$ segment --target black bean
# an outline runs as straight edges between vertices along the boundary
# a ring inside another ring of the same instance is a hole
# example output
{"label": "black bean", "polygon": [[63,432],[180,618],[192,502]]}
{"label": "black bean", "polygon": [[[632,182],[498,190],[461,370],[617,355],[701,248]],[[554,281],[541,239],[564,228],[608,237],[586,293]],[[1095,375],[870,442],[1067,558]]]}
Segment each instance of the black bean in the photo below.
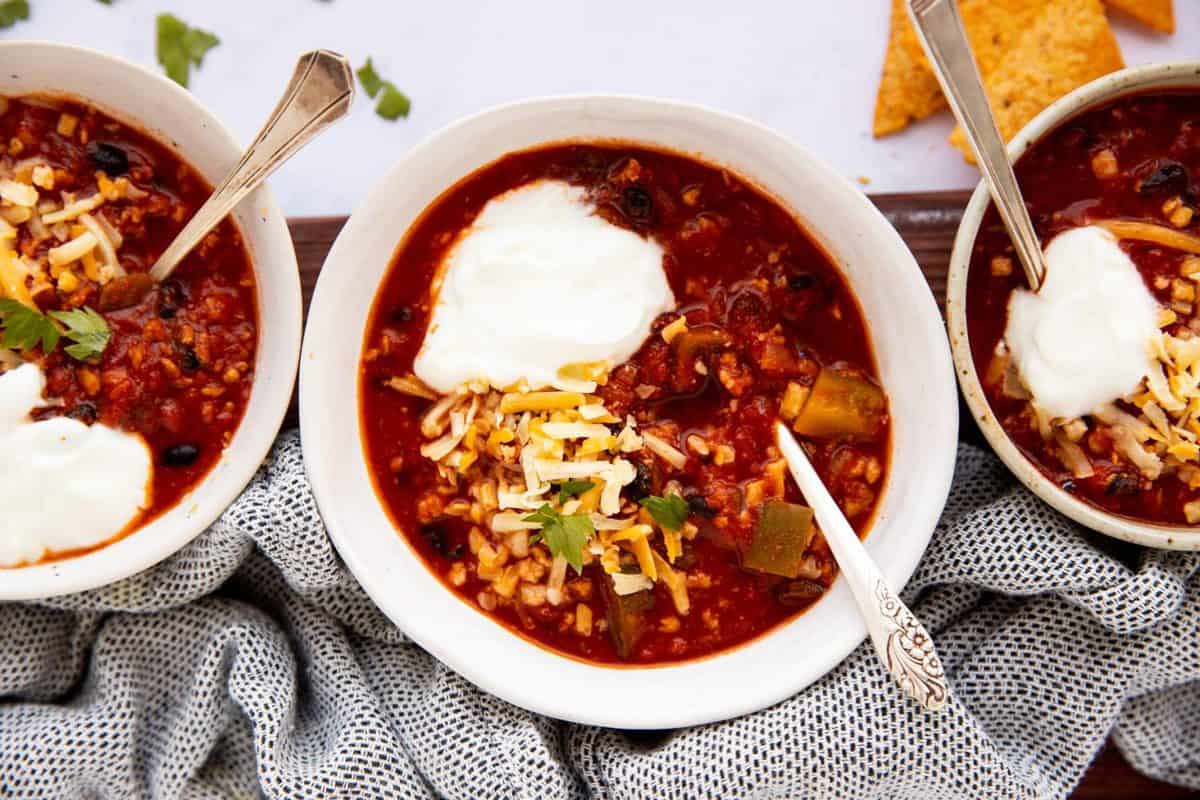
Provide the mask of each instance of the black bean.
{"label": "black bean", "polygon": [[1159,159],[1152,164],[1149,174],[1140,181],[1138,188],[1139,193],[1162,192],[1182,193],[1187,191],[1190,183],[1190,177],[1186,168],[1178,162],[1167,159]]}
{"label": "black bean", "polygon": [[642,460],[635,462],[636,473],[634,480],[628,485],[627,490],[630,496],[637,499],[644,498],[653,495],[653,475],[649,467]]}
{"label": "black bean", "polygon": [[626,215],[632,220],[647,220],[652,212],[653,203],[649,193],[639,186],[634,185],[626,188],[623,194],[623,205]]}
{"label": "black bean", "polygon": [[800,273],[792,275],[788,278],[788,287],[794,291],[804,291],[813,287],[816,282],[816,277],[810,273]]}
{"label": "black bean", "polygon": [[184,443],[167,447],[162,453],[161,462],[166,466],[179,468],[191,466],[199,458],[200,450],[196,444]]}
{"label": "black bean", "polygon": [[406,306],[400,306],[393,310],[390,316],[393,321],[400,322],[407,322],[411,320],[413,315],[411,309]]}
{"label": "black bean", "polygon": [[115,145],[103,142],[92,142],[88,148],[88,155],[96,168],[105,172],[111,177],[121,175],[128,172],[129,166],[128,157],[124,150]]}
{"label": "black bean", "polygon": [[186,300],[186,293],[181,283],[177,280],[170,279],[159,286],[158,307],[158,315],[164,319],[172,319],[176,314],[179,307],[183,305]]}
{"label": "black bean", "polygon": [[202,364],[196,352],[193,347],[186,345],[178,345],[177,347],[179,354],[179,365],[184,372],[193,372],[200,368]]}
{"label": "black bean", "polygon": [[711,519],[717,515],[717,510],[711,506],[703,496],[697,493],[687,497],[687,502],[691,513]]}
{"label": "black bean", "polygon": [[98,412],[96,407],[93,403],[84,401],[80,403],[71,409],[66,413],[67,417],[77,420],[85,424],[90,425],[94,424],[98,417]]}
{"label": "black bean", "polygon": [[1136,494],[1140,491],[1140,482],[1137,478],[1119,473],[1112,476],[1106,486],[1105,491],[1106,495],[1111,496],[1126,496]]}
{"label": "black bean", "polygon": [[444,526],[437,522],[432,522],[421,525],[419,530],[421,535],[428,541],[435,552],[444,557],[451,558],[457,558],[461,553],[461,545],[454,546],[450,544],[448,534]]}

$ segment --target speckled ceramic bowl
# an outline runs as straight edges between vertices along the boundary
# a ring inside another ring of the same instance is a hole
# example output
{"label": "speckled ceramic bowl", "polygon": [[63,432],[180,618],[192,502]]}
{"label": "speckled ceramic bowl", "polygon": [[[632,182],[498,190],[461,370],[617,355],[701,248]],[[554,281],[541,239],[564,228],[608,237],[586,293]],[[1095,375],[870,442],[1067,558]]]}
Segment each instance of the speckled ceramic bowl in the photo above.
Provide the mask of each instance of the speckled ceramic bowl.
{"label": "speckled ceramic bowl", "polygon": [[[1018,479],[1048,504],[1088,528],[1132,543],[1165,549],[1200,550],[1200,527],[1153,524],[1110,513],[1073,496],[1048,479],[1014,444],[993,414],[982,387],[971,355],[966,318],[966,297],[967,275],[975,238],[991,199],[986,185],[981,181],[969,202],[956,237],[948,274],[946,312],[949,335],[958,379],[971,412],[994,450]],[[1124,95],[1159,90],[1200,90],[1200,62],[1182,62],[1135,67],[1110,74],[1077,89],[1050,106],[1025,126],[1008,147],[1009,158],[1015,161],[1035,142],[1048,132],[1080,113]]]}

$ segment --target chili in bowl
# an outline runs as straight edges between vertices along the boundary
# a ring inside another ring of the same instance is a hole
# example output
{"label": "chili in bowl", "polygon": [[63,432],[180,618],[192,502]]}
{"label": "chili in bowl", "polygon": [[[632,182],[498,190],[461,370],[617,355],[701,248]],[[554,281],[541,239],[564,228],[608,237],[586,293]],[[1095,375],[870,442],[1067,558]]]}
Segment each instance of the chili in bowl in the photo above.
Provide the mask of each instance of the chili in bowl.
{"label": "chili in bowl", "polygon": [[1009,241],[982,185],[971,199],[956,241],[948,281],[947,315],[953,351],[966,399],[992,446],[1018,478],[1055,508],[1094,530],[1141,544],[1176,549],[1200,549],[1200,363],[1200,315],[1196,314],[1200,258],[1200,231],[1195,192],[1200,188],[1200,85],[1196,64],[1169,64],[1135,68],[1106,76],[1069,94],[1040,115],[1009,145],[1016,175],[1046,253],[1047,276],[1039,293],[1028,292]]}
{"label": "chili in bowl", "polygon": [[[488,111],[439,133],[401,162],[355,212],[329,257],[315,296],[302,360],[301,401],[305,460],[328,531],[353,572],[379,606],[421,645],[481,686],[519,705],[566,719],[625,727],[665,727],[715,720],[763,707],[824,674],[861,640],[865,630],[769,433],[775,418],[787,419],[807,443],[823,476],[891,579],[903,585],[923,550],[948,490],[957,425],[946,348],[925,282],[895,233],[855,188],[788,141],[745,120],[670,102],[615,97],[536,100]],[[350,320],[358,336],[332,335]],[[925,366],[920,381],[910,369],[914,358]]]}
{"label": "chili in bowl", "polygon": [[235,143],[187,92],[154,74],[91,51],[54,45],[15,43],[0,46],[18,69],[0,79],[0,426],[5,524],[0,532],[0,598],[42,597],[96,587],[146,568],[186,544],[216,518],[256,471],[287,406],[298,346],[299,292],[294,256],[283,220],[265,192],[253,198],[254,207],[222,222],[163,284],[154,285],[146,272],[212,190],[211,177],[220,175],[240,154]]}

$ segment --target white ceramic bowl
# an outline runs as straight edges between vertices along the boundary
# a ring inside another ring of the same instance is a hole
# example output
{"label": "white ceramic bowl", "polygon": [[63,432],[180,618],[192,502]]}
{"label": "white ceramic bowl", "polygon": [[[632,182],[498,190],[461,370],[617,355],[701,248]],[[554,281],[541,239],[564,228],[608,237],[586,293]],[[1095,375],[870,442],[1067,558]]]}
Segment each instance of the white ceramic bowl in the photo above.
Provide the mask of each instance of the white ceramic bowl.
{"label": "white ceramic bowl", "polygon": [[615,139],[688,153],[727,167],[765,189],[791,207],[844,271],[862,304],[894,419],[892,461],[888,482],[867,546],[894,586],[904,586],[925,549],[948,492],[955,455],[957,408],[951,363],[940,317],[920,270],[899,236],[858,189],[791,141],[746,119],[676,102],[613,96],[587,96],[532,100],[489,110],[448,127],[408,153],[363,201],[339,236],[322,270],[311,309],[301,361],[301,422],[306,466],[327,528],[344,560],[378,606],[417,643],[483,689],[530,710],[573,721],[624,728],[662,728],[710,722],[760,709],[794,693],[834,668],[865,636],[864,626],[841,579],[808,613],[744,646],[705,659],[653,668],[604,668],[554,654],[510,632],[448,590],[425,567],[382,509],[368,474],[359,427],[359,359],[367,316],[379,283],[405,230],[434,199],[464,176],[510,152],[557,141]]}
{"label": "white ceramic bowl", "polygon": [[[302,308],[297,263],[285,219],[266,188],[260,188],[240,205],[234,215],[252,256],[258,287],[259,337],[253,389],[244,419],[223,456],[206,478],[174,507],[138,531],[100,549],[75,558],[17,569],[0,569],[0,600],[43,598],[90,589],[136,574],[181,549],[212,523],[239,494],[263,462],[286,411],[294,384],[301,332]],[[84,101],[170,145],[179,155],[215,185],[239,159],[242,149],[224,126],[187,91],[162,76],[112,56],[79,47],[39,42],[4,42],[0,44],[0,96],[51,92]]]}
{"label": "white ceramic bowl", "polygon": [[[986,185],[982,181],[972,195],[957,233],[948,274],[946,311],[948,330],[958,378],[970,410],[991,446],[1017,478],[1049,505],[1088,528],[1132,543],[1166,549],[1200,551],[1200,528],[1153,524],[1106,512],[1069,494],[1047,478],[1021,453],[992,413],[972,359],[966,320],[966,294],[967,274],[975,238],[990,199]],[[1156,90],[1189,89],[1200,91],[1200,61],[1140,66],[1112,73],[1076,89],[1047,108],[1024,127],[1008,146],[1009,158],[1014,161],[1044,135],[1080,113],[1124,95]]]}

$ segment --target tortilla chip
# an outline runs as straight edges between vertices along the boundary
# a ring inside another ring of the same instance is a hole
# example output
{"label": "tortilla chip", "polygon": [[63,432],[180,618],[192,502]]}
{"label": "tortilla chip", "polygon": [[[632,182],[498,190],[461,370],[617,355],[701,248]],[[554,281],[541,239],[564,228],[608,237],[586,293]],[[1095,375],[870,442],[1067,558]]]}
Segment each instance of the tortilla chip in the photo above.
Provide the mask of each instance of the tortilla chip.
{"label": "tortilla chip", "polygon": [[[1124,66],[1123,59],[1100,0],[1045,0],[1028,19],[1022,19],[1023,26],[1016,40],[993,71],[984,71],[984,82],[1001,135],[1008,142],[1034,116],[1055,100],[1081,85]],[[960,128],[956,128],[950,138],[951,143],[962,151],[969,162],[974,163],[974,156]]]}
{"label": "tortilla chip", "polygon": [[[911,122],[926,117],[947,105],[907,13],[905,0],[892,0],[891,29],[877,99],[874,123],[874,136],[879,137],[901,130]],[[1028,20],[1047,0],[960,0],[960,13],[980,71],[985,77],[1000,65],[1025,28]]]}
{"label": "tortilla chip", "polygon": [[1120,11],[1137,21],[1163,33],[1171,34],[1175,33],[1175,25],[1172,0],[1106,0],[1109,7]]}
{"label": "tortilla chip", "polygon": [[946,105],[937,81],[927,61],[920,43],[907,15],[905,0],[892,0],[891,23],[889,39],[876,101],[873,130],[874,136],[879,137],[901,130],[912,121],[928,116]]}

